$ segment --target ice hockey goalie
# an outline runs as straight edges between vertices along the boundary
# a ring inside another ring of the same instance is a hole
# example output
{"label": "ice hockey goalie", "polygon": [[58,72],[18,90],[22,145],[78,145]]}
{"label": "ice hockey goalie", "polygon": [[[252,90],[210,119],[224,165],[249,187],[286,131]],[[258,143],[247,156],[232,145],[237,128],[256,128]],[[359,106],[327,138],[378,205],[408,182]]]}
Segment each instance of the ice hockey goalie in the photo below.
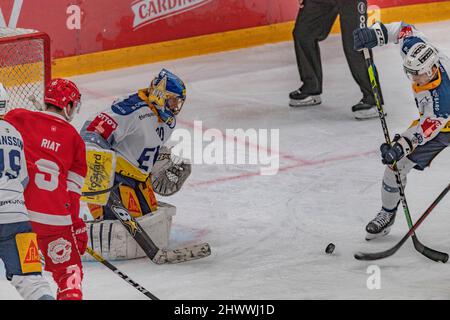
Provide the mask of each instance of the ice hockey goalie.
{"label": "ice hockey goalie", "polygon": [[179,191],[191,172],[191,166],[187,161],[174,156],[165,145],[176,125],[176,117],[181,110],[186,98],[186,89],[183,80],[164,68],[153,80],[149,87],[127,97],[116,101],[106,110],[98,114],[84,124],[81,134],[87,146],[88,173],[83,192],[91,192],[100,191],[101,194],[83,197],[82,200],[88,203],[89,210],[95,221],[88,224],[89,245],[101,252],[107,258],[112,260],[137,258],[146,256],[131,236],[120,224],[107,204],[109,193],[101,193],[101,190],[110,190],[119,196],[123,205],[135,219],[136,218],[158,247],[167,248],[172,219],[177,209],[173,206],[156,200],[155,193],[164,196],[169,196]]}

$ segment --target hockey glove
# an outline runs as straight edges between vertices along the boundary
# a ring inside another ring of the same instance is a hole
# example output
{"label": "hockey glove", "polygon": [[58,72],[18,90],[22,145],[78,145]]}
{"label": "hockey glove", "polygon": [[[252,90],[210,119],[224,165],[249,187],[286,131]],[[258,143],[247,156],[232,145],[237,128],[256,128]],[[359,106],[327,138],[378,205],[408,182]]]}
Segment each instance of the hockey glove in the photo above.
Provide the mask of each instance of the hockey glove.
{"label": "hockey glove", "polygon": [[87,230],[85,222],[81,219],[77,219],[72,225],[73,233],[75,237],[77,242],[77,246],[81,256],[85,253],[87,247],[88,239]]}
{"label": "hockey glove", "polygon": [[391,165],[400,160],[406,155],[410,154],[412,150],[412,144],[408,139],[397,134],[394,138],[393,142],[394,142],[392,146],[386,143],[383,143],[380,148],[382,160],[382,164]]}
{"label": "hockey glove", "polygon": [[172,154],[170,148],[163,146],[160,151],[157,159],[152,169],[151,179],[153,188],[156,193],[162,196],[169,196],[174,194],[179,191],[191,172],[191,165],[188,160],[184,159]]}
{"label": "hockey glove", "polygon": [[382,46],[386,44],[388,40],[388,33],[386,28],[381,22],[377,22],[370,28],[363,28],[357,29],[353,31],[354,43],[354,50],[360,50],[366,48],[370,49],[378,46]]}

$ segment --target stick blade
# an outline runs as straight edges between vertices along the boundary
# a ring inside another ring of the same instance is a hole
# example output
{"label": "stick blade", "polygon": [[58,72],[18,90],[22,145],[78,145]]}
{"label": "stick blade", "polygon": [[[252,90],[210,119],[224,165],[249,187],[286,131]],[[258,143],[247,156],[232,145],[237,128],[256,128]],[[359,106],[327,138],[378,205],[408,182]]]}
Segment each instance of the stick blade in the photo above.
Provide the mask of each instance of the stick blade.
{"label": "stick blade", "polygon": [[354,254],[354,258],[358,260],[365,261],[370,261],[383,259],[392,256],[400,247],[403,242],[387,250],[379,252],[367,253],[362,252],[358,252]]}
{"label": "stick blade", "polygon": [[415,249],[423,255],[428,258],[434,261],[439,262],[445,263],[449,260],[449,255],[446,253],[441,252],[427,247],[421,243],[415,235],[413,237],[413,241]]}
{"label": "stick blade", "polygon": [[372,253],[371,253],[358,252],[354,254],[354,258],[361,261],[370,261],[377,260],[385,258],[390,255],[385,255],[384,252]]}

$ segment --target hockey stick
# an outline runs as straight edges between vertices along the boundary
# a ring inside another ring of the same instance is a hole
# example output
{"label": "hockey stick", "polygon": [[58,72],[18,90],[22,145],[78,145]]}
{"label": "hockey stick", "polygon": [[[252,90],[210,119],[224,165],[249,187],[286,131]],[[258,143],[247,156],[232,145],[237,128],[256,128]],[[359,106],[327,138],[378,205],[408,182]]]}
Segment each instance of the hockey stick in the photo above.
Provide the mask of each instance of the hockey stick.
{"label": "hockey stick", "polygon": [[[365,261],[382,259],[391,256],[398,251],[411,235],[413,235],[415,231],[436,206],[444,197],[450,189],[450,183],[426,210],[414,225],[397,244],[393,247],[387,250],[381,252],[369,253],[358,252],[353,256],[358,260],[363,260]],[[447,255],[447,259],[443,259],[442,262],[446,262],[448,258]]]}
{"label": "hockey stick", "polygon": [[121,278],[152,300],[159,300],[159,299],[143,287],[137,283],[133,281],[130,277],[118,269],[99,254],[92,249],[88,247],[87,246],[86,250],[92,257],[115,273],[116,274]]}
{"label": "hockey stick", "polygon": [[156,245],[145,231],[140,225],[135,218],[130,215],[127,209],[125,209],[119,197],[112,191],[107,205],[117,218],[130,234],[142,249],[147,256],[156,264],[164,264],[168,263],[170,264],[183,262],[203,258],[209,256],[211,253],[211,249],[208,243],[204,243],[183,248],[171,250],[160,249]]}
{"label": "hockey stick", "polygon": [[[366,48],[363,50],[370,80],[372,86],[372,90],[376,103],[386,143],[391,145],[391,141],[386,122],[385,115],[381,101],[381,88],[379,87],[376,75],[376,69],[371,57],[369,50]],[[415,249],[428,258],[435,261],[445,263],[448,259],[448,254],[434,250],[423,245],[418,239],[415,233],[413,231],[412,236]],[[396,163],[394,163],[393,168],[395,174],[397,185],[398,185],[400,198],[409,229],[413,228],[413,225],[409,209],[406,199],[403,185],[401,181],[400,173],[397,167]]]}

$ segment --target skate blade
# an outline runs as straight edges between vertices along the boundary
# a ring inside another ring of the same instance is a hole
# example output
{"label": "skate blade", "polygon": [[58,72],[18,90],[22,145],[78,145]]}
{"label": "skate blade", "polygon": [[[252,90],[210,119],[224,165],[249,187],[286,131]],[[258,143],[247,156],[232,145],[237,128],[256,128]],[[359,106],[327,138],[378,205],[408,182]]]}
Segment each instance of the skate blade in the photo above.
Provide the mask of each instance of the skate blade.
{"label": "skate blade", "polygon": [[[368,110],[354,111],[353,114],[356,120],[366,120],[370,119],[379,118],[379,114],[377,110],[375,109],[376,110],[370,109],[372,110]],[[384,115],[387,116],[387,114]]]}
{"label": "skate blade", "polygon": [[379,233],[375,234],[369,233],[367,232],[365,240],[368,241],[375,239],[380,238],[389,234],[391,227],[388,227]]}
{"label": "skate blade", "polygon": [[310,99],[300,100],[295,100],[291,99],[289,105],[291,107],[302,107],[318,105],[322,103],[320,96],[311,96]]}

